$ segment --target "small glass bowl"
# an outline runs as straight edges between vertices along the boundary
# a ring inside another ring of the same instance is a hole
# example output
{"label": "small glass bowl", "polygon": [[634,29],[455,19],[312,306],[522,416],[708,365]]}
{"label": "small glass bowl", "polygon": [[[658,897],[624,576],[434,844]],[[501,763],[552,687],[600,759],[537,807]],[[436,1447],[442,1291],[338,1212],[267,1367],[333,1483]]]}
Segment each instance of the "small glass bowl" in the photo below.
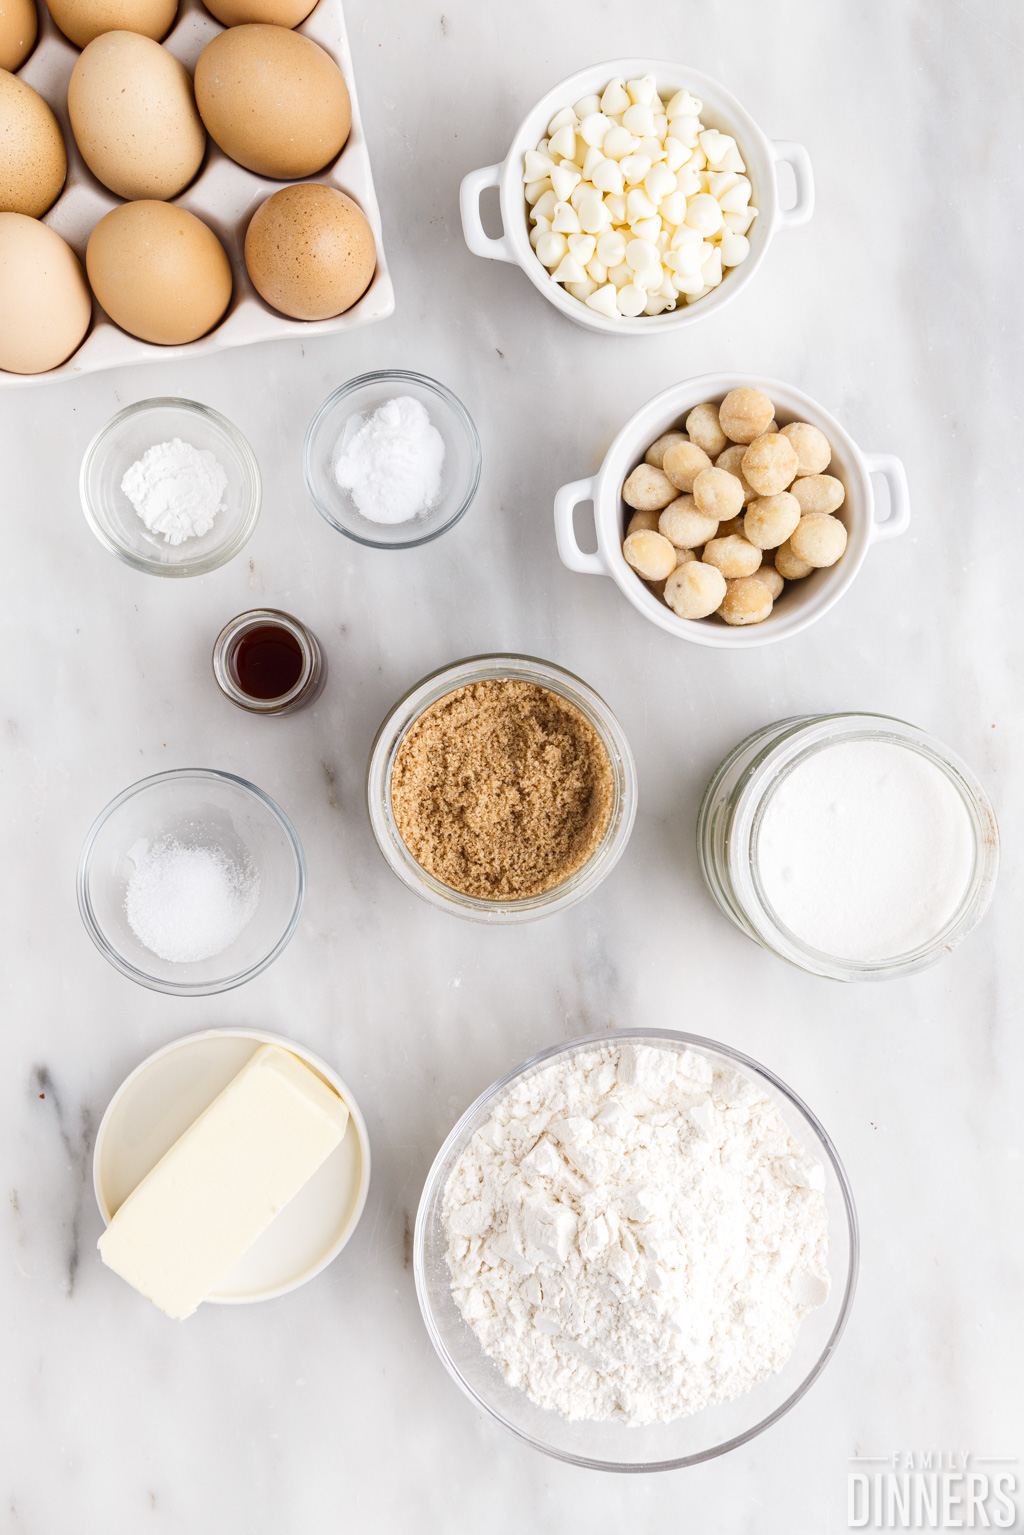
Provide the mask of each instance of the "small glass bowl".
{"label": "small glass bowl", "polygon": [[[477,492],[482,464],[480,442],[474,423],[459,399],[439,381],[405,370],[382,370],[355,377],[326,398],[307,429],[303,453],[303,470],[308,493],[322,516],[333,527],[358,543],[380,549],[411,548],[427,543],[449,530],[465,513]],[[424,406],[446,445],[439,500],[431,510],[397,525],[371,522],[358,511],[350,493],[336,483],[332,466],[347,421],[354,415],[365,417],[396,396],[412,396]]]}
{"label": "small glass bowl", "polygon": [[[279,806],[258,787],[232,774],[208,769],[180,769],[158,774],[128,787],[103,810],[90,829],[80,857],[77,880],[79,908],[88,933],[108,961],[124,975],[150,989],[174,995],[205,995],[233,989],[267,969],[290,941],[302,911],[306,882],[305,857],[295,829]],[[217,847],[233,862],[248,864],[259,877],[257,908],[239,936],[221,953],[197,962],[178,963],[160,959],[136,938],[124,912],[127,884],[137,862],[154,842],[170,837],[190,846]]]}
{"label": "small glass bowl", "polygon": [[[506,1074],[472,1104],[448,1136],[430,1169],[419,1204],[414,1235],[414,1275],[420,1307],[430,1339],[449,1373],[472,1402],[529,1445],[563,1461],[586,1468],[633,1473],[676,1469],[708,1460],[744,1444],[784,1416],[804,1396],[833,1355],[849,1317],[859,1265],[859,1233],[852,1191],[839,1156],[819,1121],[797,1095],[766,1068],[725,1045],[683,1032],[644,1029],[615,1031],[573,1040],[547,1049]],[[539,1408],[525,1392],[508,1384],[460,1313],[451,1292],[443,1214],[444,1190],[450,1175],[469,1142],[519,1080],[536,1074],[562,1057],[577,1056],[627,1042],[698,1051],[719,1068],[740,1070],[770,1098],[801,1148],[820,1162],[825,1172],[824,1196],[828,1220],[830,1293],[824,1305],[802,1317],[794,1350],[782,1370],[739,1398],[665,1424],[631,1426],[614,1422],[569,1421],[554,1411]]]}
{"label": "small glass bowl", "polygon": [[[704,880],[719,909],[750,938],[779,957],[812,974],[845,982],[886,980],[918,972],[934,964],[959,944],[984,916],[993,896],[999,858],[999,839],[995,813],[985,791],[969,767],[945,745],[913,725],[884,715],[844,713],[800,716],[770,724],[741,741],[717,768],[703,796],[697,823],[697,854]],[[968,815],[974,839],[974,866],[958,908],[941,930],[913,951],[878,960],[860,961],[826,954],[805,944],[776,915],[763,889],[757,857],[758,835],[766,806],[784,776],[812,753],[839,740],[885,741],[920,753],[947,778],[959,796]]]}
{"label": "small glass bowl", "polygon": [[[608,876],[626,848],[637,810],[637,779],[633,757],[621,725],[598,694],[575,675],[546,661],[522,655],[486,655],[464,659],[425,677],[395,704],[380,726],[372,746],[367,775],[367,806],[372,829],[388,866],[408,888],[434,906],[456,915],[488,924],[504,924],[529,921],[561,911],[586,897]],[[440,882],[416,861],[397,829],[391,801],[391,781],[395,758],[408,729],[431,704],[462,686],[493,679],[511,679],[531,683],[558,694],[579,709],[597,733],[607,753],[613,776],[613,803],[609,822],[601,843],[585,864],[565,881],[537,895],[509,901],[491,901],[468,895]]]}
{"label": "small glass bowl", "polygon": [[[88,524],[103,546],[136,570],[165,577],[186,577],[204,574],[226,563],[242,549],[255,528],[261,504],[261,475],[254,453],[244,436],[222,414],[200,403],[174,398],[154,398],[130,405],[113,417],[92,441],[85,454],[80,473],[80,497]],[[218,513],[209,532],[174,546],[147,528],[120,486],[125,472],[152,446],[177,438],[200,450],[211,450],[225,471],[228,483],[224,509]]]}

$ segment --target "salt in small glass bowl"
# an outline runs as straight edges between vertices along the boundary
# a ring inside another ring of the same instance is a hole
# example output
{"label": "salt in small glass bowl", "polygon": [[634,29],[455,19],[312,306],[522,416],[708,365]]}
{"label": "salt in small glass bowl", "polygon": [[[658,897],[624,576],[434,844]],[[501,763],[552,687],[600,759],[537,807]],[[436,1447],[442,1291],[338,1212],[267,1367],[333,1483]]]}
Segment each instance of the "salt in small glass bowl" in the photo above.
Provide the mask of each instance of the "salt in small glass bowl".
{"label": "salt in small glass bowl", "polygon": [[[682,1032],[653,1029],[627,1029],[562,1042],[532,1057],[503,1076],[468,1108],[444,1142],[427,1177],[418,1209],[413,1242],[413,1267],[418,1300],[429,1337],[446,1369],[471,1402],[524,1442],[560,1460],[589,1469],[635,1473],[677,1469],[714,1458],[745,1444],[799,1404],[834,1354],[850,1314],[859,1266],[859,1231],[852,1189],[840,1158],[824,1128],[804,1102],[767,1068],[724,1044]],[[443,1212],[444,1191],[450,1175],[474,1135],[520,1081],[564,1059],[629,1043],[693,1050],[709,1059],[714,1067],[739,1071],[771,1100],[796,1141],[824,1169],[831,1289],[825,1304],[802,1317],[793,1351],[783,1368],[740,1397],[668,1423],[634,1426],[612,1421],[570,1421],[557,1412],[537,1406],[523,1390],[508,1384],[461,1314],[452,1295]]]}
{"label": "salt in small glass bowl", "polygon": [[[125,789],[101,813],[89,831],[79,861],[77,883],[79,908],[87,931],[101,953],[120,973],[149,989],[175,995],[206,995],[235,988],[259,974],[275,960],[294,934],[304,902],[306,879],[305,857],[295,829],[280,807],[258,787],[232,774],[210,769],[180,769],[157,774]],[[126,886],[140,858],[163,838],[221,850],[231,863],[249,866],[260,880],[255,912],[237,938],[222,952],[197,962],[165,961],[143,945],[131,929],[125,911]]]}
{"label": "salt in small glass bowl", "polygon": [[[184,399],[160,397],[132,404],[114,416],[92,441],[85,454],[80,473],[80,498],[88,524],[102,545],[128,565],[145,573],[174,578],[200,575],[220,567],[241,551],[255,528],[261,505],[262,486],[259,465],[247,440],[229,420],[208,406]],[[149,530],[120,486],[125,472],[152,446],[178,438],[196,449],[212,451],[228,478],[224,505],[207,532],[174,545]]]}
{"label": "salt in small glass bowl", "polygon": [[[309,425],[304,443],[303,470],[308,493],[322,516],[331,526],[360,544],[379,549],[413,548],[431,541],[452,528],[465,513],[477,492],[482,464],[480,441],[475,425],[459,399],[441,383],[426,376],[403,370],[382,370],[355,377],[326,398]],[[338,485],[332,468],[348,421],[355,415],[366,419],[385,402],[400,396],[412,397],[423,405],[445,444],[440,496],[432,509],[395,525],[373,522],[359,512],[349,491]]]}

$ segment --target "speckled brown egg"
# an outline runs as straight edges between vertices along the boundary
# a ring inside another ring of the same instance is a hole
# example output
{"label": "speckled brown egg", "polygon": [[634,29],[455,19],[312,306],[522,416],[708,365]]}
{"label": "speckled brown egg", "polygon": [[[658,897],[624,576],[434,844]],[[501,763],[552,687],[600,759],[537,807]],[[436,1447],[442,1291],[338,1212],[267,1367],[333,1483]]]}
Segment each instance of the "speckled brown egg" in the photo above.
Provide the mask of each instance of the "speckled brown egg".
{"label": "speckled brown egg", "polygon": [[178,0],[47,0],[49,10],[56,24],[68,39],[79,48],[84,48],[96,38],[107,32],[123,30],[161,41],[170,30],[176,17]]}
{"label": "speckled brown egg", "polygon": [[10,71],[19,69],[31,52],[36,40],[38,31],[38,19],[34,0],[0,0],[0,68]]}
{"label": "speckled brown egg", "polygon": [[51,228],[28,216],[13,211],[0,213],[0,369],[20,374],[35,374],[57,367],[76,351],[89,327],[93,303],[80,263],[70,248]]}
{"label": "speckled brown egg", "polygon": [[229,157],[254,173],[275,179],[292,179],[313,175],[336,157],[350,134],[351,106],[348,88],[336,64],[324,50],[305,37],[280,26],[258,24],[233,27],[213,38],[200,55],[195,71],[195,96],[201,117],[212,138]]}
{"label": "speckled brown egg", "polygon": [[314,8],[317,0],[204,0],[206,7],[214,17],[227,27],[253,23],[273,24],[291,29],[300,24]]}
{"label": "speckled brown egg", "polygon": [[66,175],[66,153],[61,131],[53,112],[38,93],[6,70],[0,70],[0,212],[15,212],[38,218],[44,214],[60,193]]}
{"label": "speckled brown egg", "polygon": [[271,195],[254,214],[245,237],[245,262],[254,286],[269,305],[287,316],[309,321],[331,318],[352,307],[371,282],[377,262],[373,233],[363,213],[349,197],[333,188],[315,182],[287,187]]}
{"label": "speckled brown egg", "polygon": [[127,332],[145,341],[166,345],[186,344],[204,335],[222,318],[232,295],[232,275],[228,257],[216,235],[202,221],[184,209],[156,200],[139,200],[119,206],[102,218],[91,233],[86,252],[86,265],[90,284],[100,304],[110,317]]}
{"label": "speckled brown egg", "polygon": [[187,69],[161,44],[131,31],[118,30],[104,34],[88,44],[76,63],[68,86],[68,107],[73,135],[90,170],[106,187],[125,199],[166,199],[178,195],[195,176],[203,159],[206,141]]}

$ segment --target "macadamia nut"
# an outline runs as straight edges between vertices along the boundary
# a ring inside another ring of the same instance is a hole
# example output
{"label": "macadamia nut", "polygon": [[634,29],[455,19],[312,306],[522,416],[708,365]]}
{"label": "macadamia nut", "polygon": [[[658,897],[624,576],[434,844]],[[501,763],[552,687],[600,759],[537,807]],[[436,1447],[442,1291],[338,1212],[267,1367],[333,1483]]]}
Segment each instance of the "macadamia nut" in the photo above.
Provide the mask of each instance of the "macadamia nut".
{"label": "macadamia nut", "polygon": [[841,521],[827,514],[813,513],[802,517],[789,541],[791,550],[798,558],[814,568],[828,567],[836,563],[845,551],[847,544],[847,530]]}
{"label": "macadamia nut", "polygon": [[772,595],[768,587],[756,575],[729,582],[725,596],[718,611],[728,625],[742,626],[760,623],[770,615],[773,605]]}
{"label": "macadamia nut", "polygon": [[762,549],[774,549],[790,537],[800,521],[801,513],[799,503],[793,495],[785,491],[778,494],[753,500],[748,506],[744,519],[744,535],[753,544]]}
{"label": "macadamia nut", "polygon": [[699,619],[709,616],[718,609],[727,593],[726,580],[719,570],[698,560],[693,560],[678,567],[667,580],[664,593],[664,601],[678,616],[688,619]]}
{"label": "macadamia nut", "polygon": [[683,442],[687,440],[686,435],[678,431],[670,431],[659,437],[648,449],[644,459],[646,463],[659,469],[663,469],[664,452],[678,442]]}
{"label": "macadamia nut", "polygon": [[650,581],[662,580],[669,576],[676,567],[676,550],[670,541],[657,532],[642,530],[628,535],[623,544],[623,554],[627,562],[643,578]]}
{"label": "macadamia nut", "polygon": [[778,433],[772,434],[766,433],[756,439],[747,447],[742,460],[742,472],[759,496],[773,496],[783,491],[789,486],[796,474],[798,461],[796,452],[789,440]]}
{"label": "macadamia nut", "polygon": [[[653,442],[622,488],[630,508],[622,553],[656,597],[682,618],[700,620],[715,615],[734,627],[762,623],[785,596],[787,584],[836,563],[847,549],[847,528],[831,514],[843,504],[846,489],[838,478],[822,472],[831,461],[831,444],[818,428],[796,421],[778,430],[772,402],[758,389],[740,386],[717,405],[710,400],[693,407],[685,419],[686,432],[673,427]],[[738,179],[728,162],[704,165],[704,138],[719,151],[718,138],[682,126],[688,113],[669,113],[671,155],[658,158],[656,136],[622,127],[623,113],[610,115],[625,138],[610,161],[624,187],[612,215],[634,213],[633,227],[607,232],[591,248],[592,236],[564,230],[540,193],[538,218],[554,223],[554,233],[567,234],[567,258],[606,264],[611,287],[634,288],[657,303],[655,259],[666,248],[682,274],[692,270],[703,283],[698,229],[692,223],[669,237],[653,228],[674,198],[687,199],[678,188],[692,163],[695,186],[713,198]],[[594,160],[612,130],[595,120],[609,114],[604,106],[587,115],[588,132],[598,137],[576,159],[601,179],[604,174]],[[576,205],[589,193],[581,185],[559,206],[575,219]],[[677,192],[664,191],[660,214],[652,214],[670,174],[677,176]],[[630,99],[637,122],[649,104]],[[536,153],[547,154],[547,140]],[[545,170],[539,158],[532,168]]]}
{"label": "macadamia nut", "polygon": [[831,460],[831,448],[827,438],[818,428],[803,422],[793,422],[782,428],[781,434],[789,439],[797,454],[798,462],[797,475],[808,476],[820,474],[827,468]]}
{"label": "macadamia nut", "polygon": [[716,567],[729,579],[751,576],[761,563],[761,550],[739,535],[731,535],[723,538],[712,538],[705,546],[702,557],[703,561]]}
{"label": "macadamia nut", "polygon": [[695,407],[686,418],[685,426],[691,441],[695,442],[714,460],[727,446],[728,440],[720,425],[718,408],[713,402],[706,402]]}
{"label": "macadamia nut", "polygon": [[658,531],[660,511],[653,510],[642,510],[633,512],[626,529],[626,537],[638,531]]}
{"label": "macadamia nut", "polygon": [[627,505],[638,510],[661,510],[677,497],[678,491],[673,481],[669,479],[663,471],[647,463],[636,466],[623,485],[622,495]]}
{"label": "macadamia nut", "polygon": [[743,491],[744,505],[755,498],[757,493],[746,479],[742,471],[742,461],[745,451],[744,445],[731,445],[716,460],[715,466],[724,470],[739,479]]}
{"label": "macadamia nut", "polygon": [[682,495],[661,513],[659,520],[659,532],[679,549],[692,549],[703,545],[715,537],[718,527],[717,519],[700,512],[697,508],[693,496]]}
{"label": "macadamia nut", "polygon": [[816,474],[811,476],[794,479],[790,491],[798,499],[803,515],[832,513],[842,505],[845,499],[845,489],[841,481],[831,475]]}
{"label": "macadamia nut", "polygon": [[774,602],[783,591],[785,584],[784,579],[775,568],[762,562],[757,571],[756,578],[768,588]]}
{"label": "macadamia nut", "polygon": [[700,472],[713,466],[706,452],[695,443],[686,440],[674,444],[665,451],[663,458],[663,472],[678,490],[687,493],[692,492],[694,480]]}
{"label": "macadamia nut", "polygon": [[721,427],[729,439],[736,443],[749,444],[766,431],[774,416],[774,406],[764,393],[751,387],[739,387],[729,392],[719,407],[719,419]]}
{"label": "macadamia nut", "polygon": [[814,567],[805,561],[797,557],[792,549],[790,540],[786,540],[775,552],[774,559],[774,565],[778,572],[786,581],[799,580],[810,575]]}
{"label": "macadamia nut", "polygon": [[742,486],[736,477],[723,469],[711,467],[701,471],[693,481],[693,496],[698,509],[719,521],[727,520],[737,516],[742,511],[744,494]]}

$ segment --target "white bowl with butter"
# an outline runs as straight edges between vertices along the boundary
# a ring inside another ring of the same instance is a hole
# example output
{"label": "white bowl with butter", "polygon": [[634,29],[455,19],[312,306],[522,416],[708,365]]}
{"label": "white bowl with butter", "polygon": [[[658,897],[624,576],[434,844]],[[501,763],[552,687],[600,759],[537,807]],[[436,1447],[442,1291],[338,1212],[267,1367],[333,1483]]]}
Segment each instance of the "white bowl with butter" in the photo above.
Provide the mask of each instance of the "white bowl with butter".
{"label": "white bowl with butter", "polygon": [[[522,120],[504,161],[470,172],[461,183],[460,203],[464,237],[474,255],[519,265],[540,293],[569,320],[586,329],[612,335],[656,334],[676,331],[723,308],[755,276],[775,230],[807,223],[814,210],[814,187],[810,159],[804,146],[794,142],[769,140],[738,101],[715,80],[681,64],[632,57],[595,64],[579,71],[549,90]],[[750,253],[741,265],[729,270],[721,284],[699,301],[659,315],[605,317],[555,283],[532,247],[523,177],[525,153],[536,148],[555,114],[588,94],[601,94],[613,78],[637,79],[653,74],[662,97],[687,88],[703,101],[702,123],[735,137],[752,184],[752,202],[759,212],[749,229]],[[503,233],[496,238],[484,231],[479,202],[486,189],[498,187]],[[791,207],[782,207],[777,168],[784,163],[792,169],[797,198]]]}
{"label": "white bowl with butter", "polygon": [[149,1056],[125,1079],[109,1103],[98,1129],[93,1161],[94,1191],[106,1227],[124,1202],[264,1046],[274,1046],[294,1057],[340,1098],[348,1112],[343,1138],[204,1299],[207,1303],[238,1304],[270,1299],[295,1289],[322,1271],[350,1240],[365,1205],[370,1175],[370,1152],[365,1122],[349,1088],[330,1065],[295,1041],[258,1030],[214,1029],[180,1038]]}

